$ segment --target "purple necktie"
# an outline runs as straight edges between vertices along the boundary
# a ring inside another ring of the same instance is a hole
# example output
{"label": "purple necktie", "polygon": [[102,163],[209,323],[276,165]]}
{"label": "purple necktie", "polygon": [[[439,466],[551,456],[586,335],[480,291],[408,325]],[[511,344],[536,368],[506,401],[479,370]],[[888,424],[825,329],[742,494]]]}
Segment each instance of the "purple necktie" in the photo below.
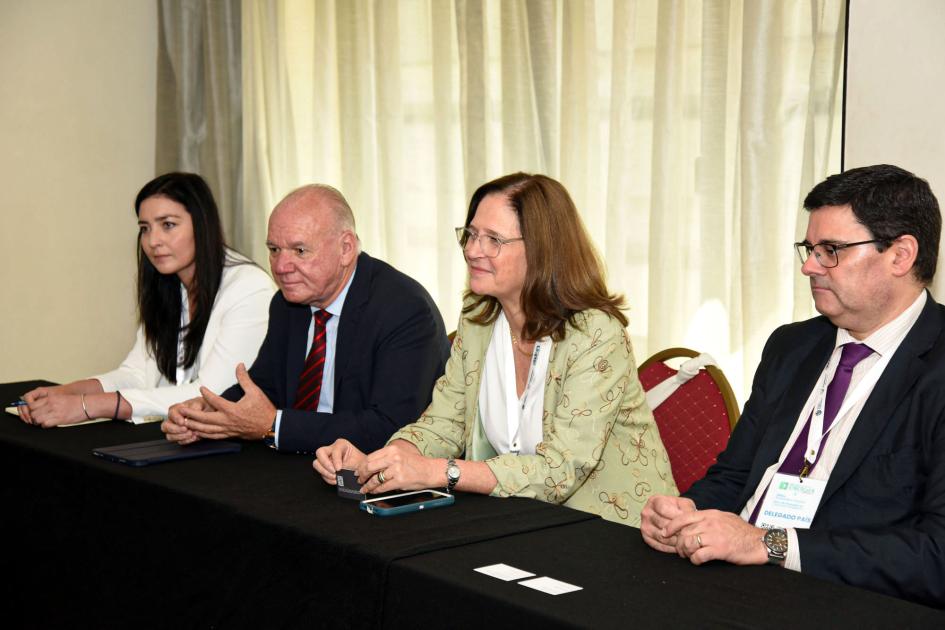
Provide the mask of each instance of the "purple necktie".
{"label": "purple necktie", "polygon": [[[823,432],[827,432],[834,421],[849,387],[853,370],[858,363],[872,354],[873,350],[864,344],[848,343],[843,345],[840,361],[833,377],[827,388],[823,411],[824,415]],[[815,407],[777,472],[798,476],[806,464],[805,456],[812,416],[817,411]],[[754,524],[765,496],[763,495],[755,506],[749,522]],[[821,451],[818,449],[818,455],[805,472],[805,477],[815,465]]]}

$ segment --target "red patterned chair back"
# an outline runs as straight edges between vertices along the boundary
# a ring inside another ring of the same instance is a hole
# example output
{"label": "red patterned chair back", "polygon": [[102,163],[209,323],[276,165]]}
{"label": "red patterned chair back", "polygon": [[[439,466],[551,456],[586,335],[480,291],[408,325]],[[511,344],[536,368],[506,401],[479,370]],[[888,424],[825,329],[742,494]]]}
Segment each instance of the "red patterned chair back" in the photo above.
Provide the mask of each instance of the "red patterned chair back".
{"label": "red patterned chair back", "polygon": [[[697,480],[703,477],[706,471],[716,460],[719,453],[726,447],[729,436],[738,419],[739,413],[736,399],[724,374],[715,365],[707,365],[652,410],[672,468],[674,478],[681,494]],[[693,358],[699,356],[697,352],[684,348],[672,348],[658,353],[643,362],[639,369],[639,377],[645,391],[649,392],[658,384],[676,375],[678,371],[666,365],[665,361],[679,357]]]}

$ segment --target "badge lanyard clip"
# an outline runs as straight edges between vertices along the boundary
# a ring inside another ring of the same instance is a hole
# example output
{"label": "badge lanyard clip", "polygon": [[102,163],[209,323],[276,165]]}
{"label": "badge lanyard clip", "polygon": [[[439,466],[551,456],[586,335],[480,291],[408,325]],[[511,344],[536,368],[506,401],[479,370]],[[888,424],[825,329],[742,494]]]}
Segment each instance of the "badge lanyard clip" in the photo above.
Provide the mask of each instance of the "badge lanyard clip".
{"label": "badge lanyard clip", "polygon": [[882,374],[892,357],[892,353],[888,353],[880,358],[861,379],[854,390],[845,397],[835,417],[834,421],[826,431],[823,430],[824,410],[827,386],[827,373],[825,372],[817,403],[811,418],[807,439],[808,443],[803,466],[799,473],[799,479],[803,481],[817,461],[823,441],[830,432],[844,421],[852,408],[870,393]]}

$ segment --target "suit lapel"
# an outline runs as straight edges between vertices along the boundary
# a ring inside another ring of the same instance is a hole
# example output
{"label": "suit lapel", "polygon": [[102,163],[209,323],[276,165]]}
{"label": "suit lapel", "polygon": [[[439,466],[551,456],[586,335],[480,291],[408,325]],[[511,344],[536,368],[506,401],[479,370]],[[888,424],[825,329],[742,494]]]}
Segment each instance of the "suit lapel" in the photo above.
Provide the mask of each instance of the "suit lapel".
{"label": "suit lapel", "polygon": [[805,357],[801,359],[796,370],[785,370],[781,378],[790,379],[790,384],[785,393],[781,396],[780,403],[772,412],[773,418],[770,429],[763,435],[739,504],[743,506],[754,493],[768,467],[777,462],[797,423],[800,414],[811,392],[817,383],[835,346],[837,328],[829,325]]}
{"label": "suit lapel", "polygon": [[373,258],[362,252],[358,257],[354,278],[346,296],[343,306],[337,334],[334,361],[335,368],[334,383],[337,409],[337,398],[340,391],[340,385],[342,377],[350,361],[357,338],[364,307],[370,297],[370,289],[373,273]]}
{"label": "suit lapel", "polygon": [[835,466],[831,473],[821,501],[821,506],[837,491],[858,468],[879,437],[889,426],[897,407],[905,401],[908,392],[927,368],[926,361],[921,357],[931,348],[940,333],[941,324],[935,315],[937,305],[931,296],[927,296],[927,301],[919,318],[898,348],[871,393],[857,419],[842,449]]}
{"label": "suit lapel", "polygon": [[291,407],[294,403],[299,384],[299,379],[305,362],[308,331],[310,326],[311,314],[311,308],[306,305],[289,304],[288,346],[286,354],[286,406]]}

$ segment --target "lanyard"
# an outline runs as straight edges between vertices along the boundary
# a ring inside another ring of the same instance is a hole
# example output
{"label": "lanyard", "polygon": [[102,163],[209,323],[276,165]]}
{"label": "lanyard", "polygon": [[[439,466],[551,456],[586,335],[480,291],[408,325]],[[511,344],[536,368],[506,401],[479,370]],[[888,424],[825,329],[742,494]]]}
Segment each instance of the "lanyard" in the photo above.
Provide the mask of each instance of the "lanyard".
{"label": "lanyard", "polygon": [[[521,420],[526,408],[536,372],[536,366],[546,341],[537,341],[534,346],[528,378],[521,398],[516,401],[514,395],[507,396],[508,411],[507,415],[509,444],[516,444],[521,441],[517,438],[520,430]],[[510,393],[515,391],[515,379],[514,354],[512,354],[511,385]],[[513,453],[518,454],[520,449],[509,450]]]}
{"label": "lanyard", "polygon": [[802,478],[816,462],[824,439],[830,432],[844,421],[852,408],[870,393],[891,359],[893,353],[887,352],[869,370],[862,378],[853,391],[845,396],[832,424],[825,432],[823,429],[824,413],[827,385],[827,376],[829,369],[825,370],[816,406],[812,415],[807,438],[807,448],[804,459],[804,469],[800,472]]}

